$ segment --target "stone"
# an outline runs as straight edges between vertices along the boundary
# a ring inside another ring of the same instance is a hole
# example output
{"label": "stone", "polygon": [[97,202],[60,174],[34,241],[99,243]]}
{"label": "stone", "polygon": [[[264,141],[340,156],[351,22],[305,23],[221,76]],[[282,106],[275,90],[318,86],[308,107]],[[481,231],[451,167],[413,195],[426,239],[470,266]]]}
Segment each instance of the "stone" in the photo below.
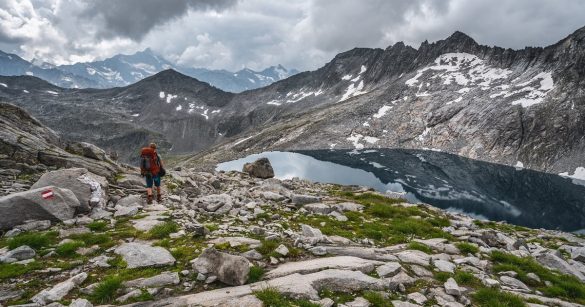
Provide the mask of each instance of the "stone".
{"label": "stone", "polygon": [[482,283],[486,286],[491,288],[495,288],[500,286],[499,280],[498,282],[497,280],[490,278],[484,278],[483,280],[482,278]]}
{"label": "stone", "polygon": [[348,221],[348,218],[344,215],[336,211],[332,211],[329,215],[335,218],[335,219],[339,221],[344,222]]}
{"label": "stone", "polygon": [[548,253],[543,253],[535,256],[535,258],[538,262],[547,267],[558,270],[563,273],[572,275],[578,278],[585,283],[585,275],[569,264],[566,261],[552,253],[546,252]]}
{"label": "stone", "polygon": [[85,142],[74,142],[67,144],[66,148],[68,152],[74,153],[78,155],[97,160],[102,161],[111,161],[107,156],[106,152],[102,149],[93,144]]}
{"label": "stone", "polygon": [[265,191],[260,194],[264,199],[268,200],[277,201],[281,201],[285,199],[285,196],[282,195],[274,192],[269,191]]}
{"label": "stone", "polygon": [[123,303],[132,298],[134,298],[140,296],[142,293],[142,291],[138,289],[135,289],[121,296],[116,299],[117,302]]}
{"label": "stone", "polygon": [[320,214],[325,215],[330,213],[334,210],[331,207],[325,204],[321,203],[311,203],[303,206],[304,209],[312,213]]}
{"label": "stone", "polygon": [[134,216],[138,213],[139,209],[139,207],[135,206],[117,206],[115,207],[116,211],[114,214],[114,217],[133,216]]}
{"label": "stone", "polygon": [[573,260],[585,263],[585,247],[576,247],[571,250],[571,257]]}
{"label": "stone", "polygon": [[347,301],[344,305],[348,307],[369,307],[370,305],[369,301],[362,297],[358,297],[352,301],[348,302]]}
{"label": "stone", "polygon": [[433,264],[438,271],[443,272],[454,273],[456,266],[451,262],[443,260],[435,260],[434,259]]}
{"label": "stone", "polygon": [[287,256],[289,252],[289,249],[284,245],[282,244],[278,246],[274,251],[279,254],[283,256]]}
{"label": "stone", "polygon": [[250,176],[263,179],[274,178],[274,171],[271,165],[269,160],[264,157],[259,159],[252,163],[248,163],[244,164],[242,171],[249,174]]}
{"label": "stone", "polygon": [[311,301],[311,303],[318,305],[321,307],[333,307],[335,303],[331,298],[324,298],[318,301],[316,300]]}
{"label": "stone", "polygon": [[525,284],[519,280],[512,277],[506,276],[501,276],[500,279],[501,282],[505,285],[510,287],[514,289],[518,289],[530,291],[530,288]]}
{"label": "stone", "polygon": [[413,303],[396,300],[392,300],[392,305],[395,307],[420,307],[420,305],[414,304]]}
{"label": "stone", "polygon": [[231,196],[227,194],[213,194],[205,196],[196,199],[195,204],[200,207],[209,212],[214,212],[218,211],[221,207],[223,210],[219,212],[225,211],[224,213],[230,210],[233,206],[233,200]]}
{"label": "stone", "polygon": [[308,225],[302,224],[301,225],[302,235],[308,237],[323,237],[323,236],[322,232],[318,229],[312,227]]}
{"label": "stone", "polygon": [[339,212],[352,211],[359,211],[363,210],[364,206],[363,205],[350,202],[342,202],[344,203],[339,203],[332,206],[333,209]]}
{"label": "stone", "polygon": [[155,247],[145,244],[133,242],[131,243],[125,243],[117,247],[114,252],[122,256],[126,262],[128,268],[150,267],[152,266],[157,267],[171,265],[175,264],[175,258],[171,255],[169,251],[161,247]]}
{"label": "stone", "polygon": [[424,303],[428,301],[428,298],[424,295],[418,292],[414,292],[407,295],[407,298],[412,301],[419,305],[423,305]]}
{"label": "stone", "polygon": [[80,202],[79,212],[88,213],[92,207],[105,207],[107,200],[108,181],[104,177],[94,174],[83,168],[72,168],[68,169],[61,169],[45,173],[30,189],[44,188],[49,186],[53,186],[71,190]]}
{"label": "stone", "polygon": [[217,251],[215,248],[211,247],[204,250],[203,252],[199,257],[192,261],[194,269],[198,272],[205,274],[209,272],[217,276],[220,281],[229,285],[243,285],[247,281],[250,269],[250,263],[245,257],[233,255]]}
{"label": "stone", "polygon": [[291,199],[292,203],[295,205],[300,206],[311,203],[317,203],[321,201],[320,197],[310,195],[306,195],[294,194]]}
{"label": "stone", "polygon": [[421,251],[415,250],[407,250],[397,253],[396,254],[396,255],[401,262],[412,264],[416,264],[424,266],[428,266],[430,263],[430,256],[427,254]]}
{"label": "stone", "polygon": [[107,268],[111,266],[108,262],[109,260],[114,259],[105,255],[101,255],[90,259],[89,258],[89,263],[93,264],[95,266],[100,267]]}
{"label": "stone", "polygon": [[262,260],[264,256],[254,249],[252,249],[241,254],[241,256],[242,256],[250,260]]}
{"label": "stone", "polygon": [[284,276],[298,273],[302,274],[306,274],[328,269],[333,269],[357,271],[365,273],[369,273],[373,271],[375,266],[383,264],[383,262],[372,260],[362,259],[357,257],[347,256],[338,256],[336,257],[317,258],[303,261],[293,262],[289,262],[282,264],[276,268],[266,273],[266,278],[271,279]]}
{"label": "stone", "polygon": [[228,243],[230,247],[238,247],[244,245],[246,245],[251,248],[256,248],[261,246],[261,241],[255,239],[244,237],[218,237],[218,238],[208,241],[210,243],[217,245]]}
{"label": "stone", "polygon": [[396,275],[402,270],[402,266],[397,262],[389,262],[385,264],[376,268],[376,271],[379,277],[392,277]]}
{"label": "stone", "polygon": [[49,303],[61,300],[64,297],[75,287],[80,285],[87,277],[87,273],[83,272],[76,275],[72,277],[65,281],[59,283],[52,287],[53,288],[43,290],[31,298],[31,301],[41,305],[46,305]]}
{"label": "stone", "polygon": [[178,272],[164,272],[158,275],[146,278],[141,278],[129,281],[124,282],[124,286],[128,288],[130,287],[139,288],[147,288],[167,286],[172,285],[176,285],[180,283],[180,278]]}
{"label": "stone", "polygon": [[87,300],[85,299],[75,299],[70,303],[69,307],[93,307],[93,304]]}
{"label": "stone", "polygon": [[47,220],[33,220],[35,221],[30,221],[20,225],[14,227],[22,231],[31,231],[46,230],[50,228],[51,226],[51,221]]}
{"label": "stone", "polygon": [[218,279],[218,277],[214,275],[210,276],[205,279],[205,283],[207,284],[210,284],[214,282]]}
{"label": "stone", "polygon": [[538,283],[542,282],[541,281],[541,280],[538,275],[537,275],[534,273],[531,272],[526,274],[526,277]]}
{"label": "stone", "polygon": [[36,253],[34,249],[30,248],[29,246],[23,245],[11,250],[4,254],[0,256],[0,263],[5,262],[13,262],[30,259],[35,257]]}
{"label": "stone", "polygon": [[[42,188],[32,189],[27,191],[15,193],[0,197],[0,212],[3,212],[0,216],[0,229],[9,229],[22,224],[30,220],[48,220],[57,222],[72,219],[80,205],[79,201],[71,190],[51,186]],[[43,198],[43,195],[49,195],[49,198]]]}
{"label": "stone", "polygon": [[117,178],[117,185],[118,185],[125,188],[132,189],[143,189],[145,185],[145,180],[140,176],[136,174],[124,174],[120,177],[122,178]]}
{"label": "stone", "polygon": [[461,295],[461,291],[458,285],[454,279],[453,278],[449,278],[444,284],[444,288],[446,293],[450,295],[459,296]]}
{"label": "stone", "polygon": [[321,246],[317,246],[309,249],[309,251],[313,254],[317,256],[323,256],[327,254],[327,249],[325,247]]}
{"label": "stone", "polygon": [[129,207],[142,206],[142,197],[139,195],[133,194],[135,195],[130,195],[123,198],[122,198],[116,202],[116,206],[119,207]]}

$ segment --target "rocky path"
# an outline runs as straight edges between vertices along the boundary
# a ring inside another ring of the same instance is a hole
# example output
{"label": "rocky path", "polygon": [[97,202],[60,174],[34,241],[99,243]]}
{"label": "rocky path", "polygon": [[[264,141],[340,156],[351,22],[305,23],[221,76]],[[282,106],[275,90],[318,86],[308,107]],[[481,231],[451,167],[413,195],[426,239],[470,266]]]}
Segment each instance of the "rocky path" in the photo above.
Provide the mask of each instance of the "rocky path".
{"label": "rocky path", "polygon": [[[51,306],[133,305],[172,306],[539,306],[581,306],[585,301],[585,240],[572,234],[530,229],[499,223],[478,221],[462,215],[444,212],[424,204],[410,204],[362,188],[312,183],[301,180],[258,179],[243,173],[206,173],[183,169],[168,172],[163,203],[147,205],[139,192],[142,188],[142,179],[133,174],[119,174],[114,182],[81,169],[62,169],[47,173],[19,189],[10,190],[0,200],[1,208],[11,208],[10,219],[0,217],[6,231],[0,242],[0,301],[2,305]],[[49,206],[41,195],[49,187],[54,194]]]}

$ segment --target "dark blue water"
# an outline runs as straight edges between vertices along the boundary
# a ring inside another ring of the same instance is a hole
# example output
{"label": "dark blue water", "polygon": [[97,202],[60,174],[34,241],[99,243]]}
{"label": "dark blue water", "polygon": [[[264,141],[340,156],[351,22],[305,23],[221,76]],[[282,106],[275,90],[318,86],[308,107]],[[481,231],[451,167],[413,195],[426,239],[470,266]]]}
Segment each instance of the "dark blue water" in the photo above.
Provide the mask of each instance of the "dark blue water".
{"label": "dark blue water", "polygon": [[343,150],[322,150],[287,152],[268,152],[249,156],[245,158],[220,164],[218,170],[241,170],[244,163],[253,161],[260,157],[268,157],[272,164],[277,178],[286,179],[297,177],[313,181],[368,186],[382,192],[392,191],[406,193],[408,200],[424,202],[443,209],[465,213],[476,218],[501,221],[533,228],[557,229],[567,231],[582,231],[585,227],[585,187],[572,180],[557,175],[484,162],[444,153],[431,151],[386,149],[377,149],[358,152]]}

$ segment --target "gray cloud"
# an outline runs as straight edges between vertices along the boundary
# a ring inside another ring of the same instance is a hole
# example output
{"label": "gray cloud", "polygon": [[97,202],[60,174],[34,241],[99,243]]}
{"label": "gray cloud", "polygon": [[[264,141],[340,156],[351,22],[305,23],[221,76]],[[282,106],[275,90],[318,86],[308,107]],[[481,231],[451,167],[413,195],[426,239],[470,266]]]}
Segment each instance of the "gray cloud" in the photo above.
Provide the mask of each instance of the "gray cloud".
{"label": "gray cloud", "polygon": [[0,47],[19,54],[28,59],[36,58],[55,63],[66,63],[106,58],[119,53],[131,53],[149,47],[170,60],[189,66],[235,70],[245,66],[257,69],[276,64],[303,69],[316,69],[339,53],[355,47],[375,47],[384,48],[400,40],[416,48],[424,40],[435,41],[446,37],[457,30],[463,31],[483,44],[512,48],[522,48],[526,46],[545,46],[556,42],[585,24],[581,14],[585,11],[585,1],[579,0],[370,0],[301,0],[289,1],[259,0],[167,0],[163,1],[149,0],[1,0],[0,5]]}
{"label": "gray cloud", "polygon": [[189,9],[194,10],[221,10],[234,5],[238,1],[234,0],[167,0],[163,1],[157,0],[102,0],[98,1],[89,1],[88,6],[81,14],[81,19],[86,18],[97,20],[104,25],[96,32],[101,36],[106,38],[120,36],[126,37],[136,40],[140,40],[156,25],[163,24],[185,15]]}

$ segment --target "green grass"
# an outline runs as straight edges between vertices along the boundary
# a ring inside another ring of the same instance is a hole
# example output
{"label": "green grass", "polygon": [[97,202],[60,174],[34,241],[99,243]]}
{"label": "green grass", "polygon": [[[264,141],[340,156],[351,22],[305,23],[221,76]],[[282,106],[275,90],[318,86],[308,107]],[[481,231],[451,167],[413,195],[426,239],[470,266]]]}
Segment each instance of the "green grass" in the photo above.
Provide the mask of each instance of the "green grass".
{"label": "green grass", "polygon": [[73,241],[71,242],[64,243],[60,245],[58,245],[55,249],[55,251],[59,256],[64,257],[69,257],[67,258],[73,257],[77,255],[76,250],[81,247],[85,246],[85,243],[80,241]]}
{"label": "green grass", "polygon": [[455,244],[458,249],[459,249],[461,253],[465,255],[470,254],[475,254],[479,252],[479,248],[474,244],[473,244],[466,242],[460,242]]}
{"label": "green grass", "polygon": [[108,223],[104,221],[94,221],[90,223],[87,226],[89,229],[95,232],[99,232],[104,231],[107,229],[109,223]]}
{"label": "green grass", "polygon": [[87,246],[98,245],[102,245],[109,244],[113,243],[110,236],[107,234],[84,233],[83,233],[81,234],[74,234],[68,237],[70,238],[70,239],[84,242]]}
{"label": "green grass", "polygon": [[252,283],[260,281],[265,272],[264,268],[255,265],[255,266],[250,267],[250,270],[248,279],[248,283]]}
{"label": "green grass", "polygon": [[[542,292],[545,296],[561,298],[582,304],[585,304],[585,285],[576,277],[549,270],[538,263],[532,258],[522,258],[506,253],[498,251],[491,252],[491,259],[494,264],[493,269],[495,272],[510,271],[514,271],[518,273],[518,279]],[[542,280],[541,284],[525,276],[530,272],[535,273]],[[546,286],[543,281],[549,281],[552,286]]]}
{"label": "green grass", "polygon": [[393,305],[390,300],[386,299],[381,293],[373,291],[367,291],[363,293],[363,297],[370,303],[372,307],[392,307]]}
{"label": "green grass", "polygon": [[118,276],[109,276],[102,281],[98,285],[94,291],[89,297],[89,298],[93,303],[104,304],[111,302],[115,299],[117,295],[117,291],[122,287],[122,279]]}
{"label": "green grass", "polygon": [[286,297],[280,293],[277,289],[273,288],[266,288],[261,290],[253,292],[254,294],[259,300],[263,302],[264,306],[271,307],[296,307],[294,306],[303,307],[318,307],[321,305],[312,303],[306,300],[292,300]]}
{"label": "green grass", "polygon": [[208,229],[210,233],[214,231],[219,230],[219,225],[214,223],[206,223],[208,224],[204,224],[204,227]]}
{"label": "green grass", "polygon": [[333,300],[336,304],[343,304],[350,301],[354,300],[355,298],[352,294],[344,292],[338,292],[325,288],[324,288],[320,290],[319,296],[322,298],[329,298]]}
{"label": "green grass", "polygon": [[523,307],[527,306],[522,299],[518,296],[492,288],[481,288],[471,296],[474,306],[485,307]]}
{"label": "green grass", "polygon": [[0,263],[0,280],[2,280],[17,277],[21,277],[23,275],[35,270],[42,269],[42,264],[36,261],[25,265],[18,264],[14,264]]}
{"label": "green grass", "polygon": [[161,224],[157,225],[147,232],[147,237],[150,239],[161,239],[166,238],[172,233],[178,232],[179,228],[178,226],[175,222],[169,221]]}
{"label": "green grass", "polygon": [[481,280],[476,277],[471,273],[459,270],[455,272],[454,277],[455,281],[460,285],[461,285],[473,288],[477,288],[482,287],[482,285]]}
{"label": "green grass", "polygon": [[14,249],[20,246],[25,245],[37,250],[47,247],[56,243],[57,241],[58,233],[54,232],[42,233],[37,233],[34,232],[30,233],[24,233],[9,239],[7,244],[9,249]]}
{"label": "green grass", "polygon": [[440,282],[444,283],[445,282],[451,277],[453,276],[453,274],[446,272],[435,272],[434,274],[434,278]]}
{"label": "green grass", "polygon": [[414,250],[418,250],[428,254],[432,254],[432,249],[428,246],[424,244],[417,242],[413,241],[408,244],[408,249]]}
{"label": "green grass", "polygon": [[278,240],[261,240],[261,245],[257,248],[256,249],[259,253],[265,256],[269,256],[273,254],[275,249],[282,243]]}

